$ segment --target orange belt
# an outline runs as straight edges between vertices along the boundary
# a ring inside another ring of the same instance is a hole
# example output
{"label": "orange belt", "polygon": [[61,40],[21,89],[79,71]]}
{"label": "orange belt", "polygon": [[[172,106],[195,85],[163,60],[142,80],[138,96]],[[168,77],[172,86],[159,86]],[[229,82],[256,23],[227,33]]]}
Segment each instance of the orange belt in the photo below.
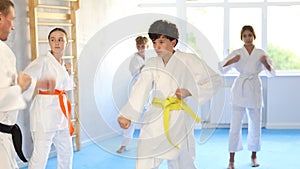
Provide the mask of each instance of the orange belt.
{"label": "orange belt", "polygon": [[66,95],[66,92],[64,90],[60,90],[54,89],[56,90],[52,93],[48,91],[40,91],[39,89],[39,94],[46,95],[58,95],[61,109],[63,113],[68,120],[69,125],[70,135],[72,136],[74,132],[74,128],[72,123],[71,120],[71,104],[69,99],[67,98],[68,114],[67,114],[63,99],[63,95]]}

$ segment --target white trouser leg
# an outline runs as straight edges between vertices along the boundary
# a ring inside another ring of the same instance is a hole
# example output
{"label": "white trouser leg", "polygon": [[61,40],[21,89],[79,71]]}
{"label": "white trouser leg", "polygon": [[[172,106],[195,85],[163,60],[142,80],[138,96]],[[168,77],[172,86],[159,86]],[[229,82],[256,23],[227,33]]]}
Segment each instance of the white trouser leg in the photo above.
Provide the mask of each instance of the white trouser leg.
{"label": "white trouser leg", "polygon": [[130,142],[132,140],[135,129],[135,125],[133,122],[130,127],[128,129],[124,129],[123,132],[123,139],[121,145],[122,146],[127,146]]}
{"label": "white trouser leg", "polygon": [[229,138],[229,146],[228,148],[229,152],[235,152],[239,151],[243,149],[242,142],[242,121],[246,111],[246,109],[242,107],[232,106],[231,121],[230,125]]}
{"label": "white trouser leg", "polygon": [[57,152],[57,169],[72,169],[73,150],[72,141],[69,131],[69,129],[65,130],[59,131],[58,130],[53,140],[54,145]]}
{"label": "white trouser leg", "polygon": [[139,160],[139,157],[136,161],[136,168],[134,169],[158,169],[163,160],[164,159],[156,158],[140,158]]}
{"label": "white trouser leg", "polygon": [[28,168],[31,169],[45,169],[46,167],[47,162],[49,153],[51,148],[52,142],[52,140],[55,134],[55,132],[33,132],[32,135],[34,150],[33,148],[33,153],[29,162],[29,164]]}
{"label": "white trouser leg", "polygon": [[248,109],[248,139],[247,137],[248,145],[248,150],[253,151],[255,152],[260,151],[261,147],[261,108],[257,109]]}
{"label": "white trouser leg", "polygon": [[168,169],[197,169],[197,168],[194,163],[194,159],[192,153],[188,152],[185,148],[184,150],[181,150],[180,153],[176,159],[172,160],[168,160]]}
{"label": "white trouser leg", "polygon": [[0,168],[7,169],[18,169],[18,168],[15,157],[15,150],[13,146],[11,135],[12,134],[8,134],[2,133],[0,131]]}
{"label": "white trouser leg", "polygon": [[[187,149],[185,149],[181,151],[180,152],[176,159],[167,161],[168,165],[168,169],[197,169],[197,168],[194,163],[193,153],[187,151]],[[160,165],[164,159],[156,158],[140,158],[142,159],[137,159],[136,164],[136,169],[158,169]]]}

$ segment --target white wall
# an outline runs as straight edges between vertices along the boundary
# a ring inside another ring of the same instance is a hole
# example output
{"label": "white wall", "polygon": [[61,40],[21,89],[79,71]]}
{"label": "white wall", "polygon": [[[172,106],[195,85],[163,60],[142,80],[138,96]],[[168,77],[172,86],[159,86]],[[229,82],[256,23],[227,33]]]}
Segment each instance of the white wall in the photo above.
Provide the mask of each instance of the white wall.
{"label": "white wall", "polygon": [[[80,8],[77,13],[77,29],[78,33],[77,36],[79,60],[79,66],[80,70],[79,74],[80,86],[80,100],[79,104],[82,127],[83,128],[82,133],[81,139],[83,145],[91,143],[91,139],[100,139],[105,136],[100,133],[111,133],[110,128],[102,118],[101,114],[97,114],[96,106],[94,100],[94,94],[90,95],[85,92],[84,89],[93,90],[89,85],[95,80],[87,81],[84,79],[90,77],[94,78],[95,69],[90,72],[84,71],[81,66],[84,64],[80,60],[86,61],[90,64],[90,68],[96,68],[92,66],[99,63],[89,54],[83,54],[82,51],[85,47],[88,42],[93,38],[96,33],[108,24],[119,18],[124,14],[123,1],[115,0],[103,0],[101,1],[95,0],[93,1],[81,1]],[[85,116],[85,115],[92,113],[96,117]],[[96,48],[101,46],[103,44],[95,44]],[[90,121],[91,126],[85,122]],[[110,110],[107,110],[107,113],[110,113]],[[96,50],[90,49],[94,52]],[[103,97],[105,95],[99,94]]]}
{"label": "white wall", "polygon": [[266,128],[279,129],[300,129],[300,76],[284,75],[286,76],[279,75],[279,76],[269,79],[268,78],[267,100],[267,104],[268,108],[266,120]]}

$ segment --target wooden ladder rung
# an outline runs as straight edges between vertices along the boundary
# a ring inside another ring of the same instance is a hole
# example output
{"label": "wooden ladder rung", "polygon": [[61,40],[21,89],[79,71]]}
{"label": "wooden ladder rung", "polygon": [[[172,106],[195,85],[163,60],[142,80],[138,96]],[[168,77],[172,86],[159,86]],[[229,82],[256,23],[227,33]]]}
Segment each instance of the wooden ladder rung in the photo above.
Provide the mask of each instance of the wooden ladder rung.
{"label": "wooden ladder rung", "polygon": [[75,57],[73,56],[63,56],[62,59],[73,59]]}
{"label": "wooden ladder rung", "polygon": [[60,9],[69,10],[72,8],[68,6],[62,6],[50,5],[42,4],[38,4],[38,6],[36,7],[41,8],[45,8],[56,9]]}
{"label": "wooden ladder rung", "polygon": [[71,15],[69,14],[61,13],[45,12],[37,12],[37,18],[40,19],[50,19],[65,20],[69,20],[71,19]]}
{"label": "wooden ladder rung", "polygon": [[57,22],[59,23],[55,22],[38,22],[37,24],[40,26],[68,26],[69,27],[74,25],[71,23],[61,23]]}

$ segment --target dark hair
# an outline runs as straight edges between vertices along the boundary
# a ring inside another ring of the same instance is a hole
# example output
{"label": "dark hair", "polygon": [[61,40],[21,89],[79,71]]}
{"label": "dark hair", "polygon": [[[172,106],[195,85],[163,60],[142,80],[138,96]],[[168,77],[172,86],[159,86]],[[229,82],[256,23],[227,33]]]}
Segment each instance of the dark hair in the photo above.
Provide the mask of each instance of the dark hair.
{"label": "dark hair", "polygon": [[55,28],[53,29],[52,29],[48,35],[48,40],[50,40],[50,36],[53,32],[58,31],[63,32],[68,40],[68,35],[66,31],[62,28]]}
{"label": "dark hair", "polygon": [[243,26],[241,30],[240,35],[241,41],[243,37],[242,36],[243,32],[247,30],[249,30],[251,33],[252,31],[252,33],[254,37],[254,39],[256,39],[256,35],[254,30],[252,26],[250,25],[247,25]]}
{"label": "dark hair", "polygon": [[163,36],[170,40],[170,41],[175,40],[176,40],[176,42],[175,47],[178,42],[179,34],[178,30],[175,24],[172,23],[165,20],[157,20],[151,25],[148,31],[148,34],[151,40],[154,41],[162,36]]}
{"label": "dark hair", "polygon": [[0,0],[0,12],[5,16],[7,16],[9,13],[10,12],[10,8],[8,7],[12,6],[14,9],[14,5],[13,2],[12,2],[9,0]]}

